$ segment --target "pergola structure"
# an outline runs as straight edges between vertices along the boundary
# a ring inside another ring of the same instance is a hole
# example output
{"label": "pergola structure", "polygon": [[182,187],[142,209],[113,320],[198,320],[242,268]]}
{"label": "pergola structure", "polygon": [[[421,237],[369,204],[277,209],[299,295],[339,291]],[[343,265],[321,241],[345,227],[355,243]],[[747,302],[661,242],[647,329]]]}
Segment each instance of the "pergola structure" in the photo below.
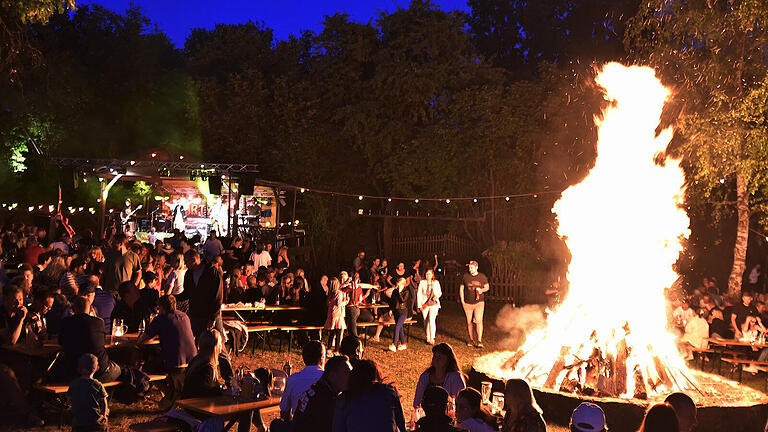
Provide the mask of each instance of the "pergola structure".
{"label": "pergola structure", "polygon": [[[241,191],[246,195],[253,195],[253,190],[245,191],[243,186],[254,185],[271,188],[274,192],[275,199],[281,201],[280,191],[294,191],[292,220],[295,220],[296,191],[300,188],[288,184],[255,178],[259,170],[256,164],[230,162],[207,162],[180,160],[164,160],[154,157],[149,160],[78,158],[56,157],[51,159],[52,163],[62,168],[71,169],[74,175],[97,175],[101,180],[101,200],[99,214],[100,231],[103,235],[106,212],[106,202],[110,189],[118,180],[137,181],[141,180],[152,183],[160,183],[164,180],[183,179],[200,179],[205,180],[218,176],[227,181],[227,233],[237,229],[237,218],[232,217],[230,204],[233,199],[238,200]],[[236,196],[232,196],[233,182],[240,186]],[[279,221],[279,203],[276,207],[276,217]]]}

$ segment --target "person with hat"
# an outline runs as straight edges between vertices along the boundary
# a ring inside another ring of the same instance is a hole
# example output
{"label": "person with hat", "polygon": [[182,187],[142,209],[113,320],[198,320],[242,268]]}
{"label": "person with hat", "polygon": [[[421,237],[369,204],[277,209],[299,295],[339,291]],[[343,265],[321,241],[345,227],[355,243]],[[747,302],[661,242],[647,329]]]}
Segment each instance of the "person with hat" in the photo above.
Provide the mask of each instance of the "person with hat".
{"label": "person with hat", "polygon": [[463,430],[453,426],[453,419],[445,413],[448,402],[449,394],[442,386],[432,386],[425,390],[421,402],[421,406],[424,411],[424,416],[416,422],[416,427],[413,432],[457,432]]}
{"label": "person with hat", "polygon": [[608,430],[604,413],[602,409],[597,405],[592,403],[584,402],[579,405],[572,413],[569,427],[571,432],[603,432]]}
{"label": "person with hat", "polygon": [[478,272],[478,262],[473,260],[467,264],[469,272],[463,275],[462,281],[459,291],[460,300],[466,316],[469,336],[468,346],[474,346],[478,348],[483,348],[482,340],[483,330],[484,296],[490,289],[488,280],[485,274]]}

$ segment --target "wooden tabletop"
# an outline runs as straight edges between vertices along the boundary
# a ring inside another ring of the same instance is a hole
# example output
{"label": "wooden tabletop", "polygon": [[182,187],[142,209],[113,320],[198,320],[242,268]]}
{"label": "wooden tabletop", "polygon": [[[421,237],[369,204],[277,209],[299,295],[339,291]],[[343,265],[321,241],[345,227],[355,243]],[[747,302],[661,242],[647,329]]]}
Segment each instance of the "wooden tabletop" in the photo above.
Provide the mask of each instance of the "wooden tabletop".
{"label": "wooden tabletop", "polygon": [[300,306],[285,305],[275,306],[266,306],[263,308],[259,308],[252,306],[228,306],[224,305],[221,310],[225,312],[228,311],[268,311],[272,312],[279,311],[293,311],[300,310],[303,308]]}
{"label": "wooden tabletop", "polygon": [[[110,348],[135,345],[138,345],[138,340],[139,336],[138,333],[127,333],[119,337],[112,337],[111,335],[107,335],[105,339],[105,348]],[[147,341],[143,345],[151,345],[160,344],[159,339],[156,337]]]}
{"label": "wooden tabletop", "polygon": [[223,395],[215,397],[184,399],[177,401],[176,405],[181,408],[200,414],[211,417],[225,417],[229,418],[238,416],[249,411],[266,408],[279,405],[280,401],[280,397],[273,397],[265,400],[257,401],[242,401],[232,396]]}
{"label": "wooden tabletop", "polygon": [[56,343],[46,343],[42,345],[29,345],[22,343],[10,345],[2,345],[2,349],[12,352],[30,357],[36,357],[47,358],[53,356],[61,350],[61,346]]}
{"label": "wooden tabletop", "polygon": [[703,338],[713,344],[723,346],[739,346],[760,348],[764,348],[768,347],[768,344],[764,344],[752,343],[747,341],[743,341],[735,339],[730,339],[708,338]]}

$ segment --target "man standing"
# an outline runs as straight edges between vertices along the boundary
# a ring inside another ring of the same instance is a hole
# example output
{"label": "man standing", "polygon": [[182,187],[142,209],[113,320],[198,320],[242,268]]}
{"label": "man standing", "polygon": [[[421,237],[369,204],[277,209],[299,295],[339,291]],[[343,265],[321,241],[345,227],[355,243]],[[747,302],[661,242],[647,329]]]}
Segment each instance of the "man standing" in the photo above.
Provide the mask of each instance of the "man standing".
{"label": "man standing", "polygon": [[[474,346],[478,348],[483,348],[482,338],[483,332],[484,294],[489,291],[489,283],[485,274],[478,272],[478,262],[473,260],[468,263],[469,272],[464,274],[459,291],[461,303],[464,310],[467,321],[469,337],[468,346]],[[476,338],[472,335],[476,327]]]}
{"label": "man standing", "polygon": [[223,281],[221,272],[214,265],[208,266],[202,264],[200,255],[196,250],[191,249],[184,254],[184,259],[187,269],[184,278],[184,291],[176,296],[177,300],[189,300],[189,316],[193,332],[196,337],[205,330],[212,327],[220,316],[220,312],[223,299]]}
{"label": "man standing", "polygon": [[115,293],[123,282],[130,281],[138,285],[141,272],[140,257],[128,248],[126,235],[122,234],[117,234],[114,239],[116,252],[107,260],[104,273],[103,286],[104,290],[111,293]]}
{"label": "man standing", "polygon": [[210,262],[216,257],[221,255],[224,249],[221,241],[217,237],[216,231],[211,231],[209,235],[204,244],[203,249],[205,257],[206,262]]}

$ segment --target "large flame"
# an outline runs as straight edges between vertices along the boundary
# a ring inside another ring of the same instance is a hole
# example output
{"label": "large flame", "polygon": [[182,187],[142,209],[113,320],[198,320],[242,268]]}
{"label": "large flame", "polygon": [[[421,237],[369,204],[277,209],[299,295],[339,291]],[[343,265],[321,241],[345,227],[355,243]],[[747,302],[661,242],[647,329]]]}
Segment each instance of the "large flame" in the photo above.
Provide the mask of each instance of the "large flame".
{"label": "large flame", "polygon": [[664,290],[678,278],[672,267],[681,251],[681,238],[689,234],[689,220],[682,206],[684,195],[684,174],[677,160],[665,159],[663,154],[672,136],[671,128],[655,134],[668,93],[651,68],[608,63],[598,74],[596,81],[605,91],[609,106],[604,110],[602,119],[595,119],[599,127],[596,164],[582,182],[567,189],[553,207],[559,222],[558,231],[571,251],[572,259],[568,269],[569,294],[560,307],[550,315],[545,329],[531,333],[515,355],[495,375],[503,378],[523,377],[538,387],[574,391],[590,388],[599,394],[626,397],[647,397],[692,388],[693,382],[675,344],[674,336],[667,331]]}

